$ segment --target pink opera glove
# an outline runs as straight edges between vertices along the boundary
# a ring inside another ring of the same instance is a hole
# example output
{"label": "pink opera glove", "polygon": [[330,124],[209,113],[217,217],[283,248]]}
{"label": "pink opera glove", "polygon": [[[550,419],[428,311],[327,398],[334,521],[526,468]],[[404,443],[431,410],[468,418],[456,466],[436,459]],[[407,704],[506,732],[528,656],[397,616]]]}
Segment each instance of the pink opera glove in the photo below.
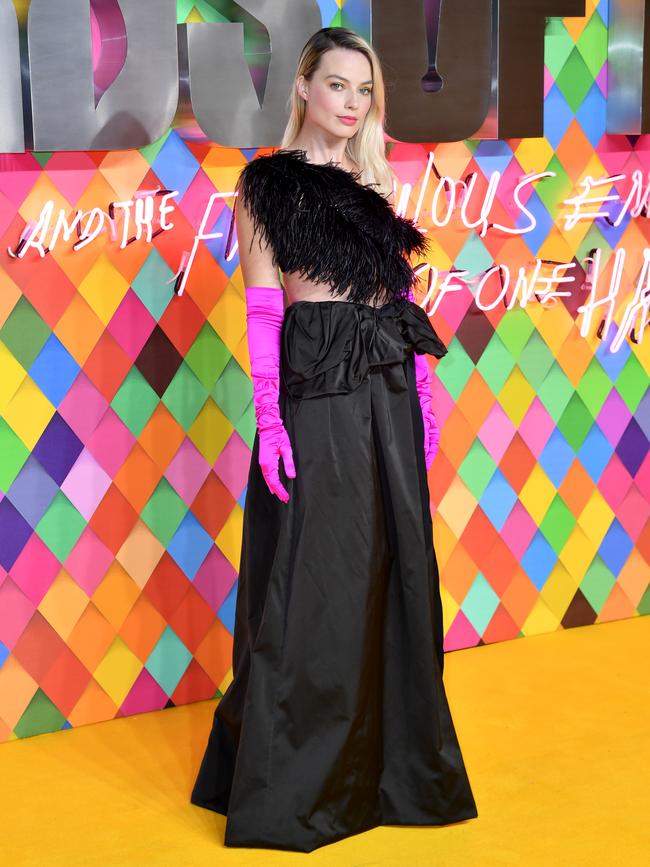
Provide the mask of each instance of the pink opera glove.
{"label": "pink opera glove", "polygon": [[290,498],[279,477],[279,456],[283,459],[286,475],[292,479],[296,475],[290,439],[281,419],[279,405],[280,337],[284,314],[283,299],[283,290],[277,287],[246,287],[248,342],[253,384],[253,397],[259,437],[259,462],[268,489],[286,504]]}
{"label": "pink opera glove", "polygon": [[[426,469],[429,470],[438,449],[440,434],[439,426],[431,405],[431,384],[433,380],[433,376],[425,354],[414,353],[416,386],[422,411],[424,430],[424,448]],[[411,302],[416,303],[412,288],[410,289],[408,297]]]}

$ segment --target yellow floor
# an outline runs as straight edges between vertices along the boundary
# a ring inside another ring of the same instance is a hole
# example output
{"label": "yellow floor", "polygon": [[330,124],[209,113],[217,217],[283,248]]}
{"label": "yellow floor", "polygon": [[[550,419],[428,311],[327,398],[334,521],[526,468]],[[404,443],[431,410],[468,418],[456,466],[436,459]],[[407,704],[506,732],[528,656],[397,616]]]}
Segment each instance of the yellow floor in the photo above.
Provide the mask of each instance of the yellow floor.
{"label": "yellow floor", "polygon": [[439,828],[381,827],[308,853],[223,848],[224,817],[191,805],[187,800],[212,718],[213,701],[0,744],[0,864],[4,867],[19,865],[242,865],[285,865],[310,862],[321,865],[421,867],[499,867],[503,865],[593,865],[639,867],[650,863],[650,690],[648,676],[650,616],[518,640],[446,654],[446,688],[479,811],[478,819]]}

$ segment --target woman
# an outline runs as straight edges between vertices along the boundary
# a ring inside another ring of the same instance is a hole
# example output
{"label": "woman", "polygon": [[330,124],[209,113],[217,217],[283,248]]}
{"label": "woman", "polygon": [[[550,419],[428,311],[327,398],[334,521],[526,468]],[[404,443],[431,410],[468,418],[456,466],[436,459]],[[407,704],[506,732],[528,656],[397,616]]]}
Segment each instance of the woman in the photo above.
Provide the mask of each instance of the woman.
{"label": "woman", "polygon": [[[291,117],[280,150],[252,160],[239,175],[236,221],[247,303],[248,338],[257,424],[246,496],[233,651],[233,681],[217,706],[205,754],[192,794],[193,803],[227,815],[225,845],[309,850],[382,824],[438,825],[478,816],[443,687],[443,625],[426,474],[437,445],[437,428],[430,404],[428,354],[440,357],[447,352],[412,293],[416,277],[407,255],[425,250],[426,240],[411,221],[397,216],[391,207],[392,177],[384,152],[384,96],[381,70],[375,53],[363,39],[345,28],[326,28],[314,34],[301,53],[294,84]],[[285,311],[278,270],[282,272],[288,305]]]}

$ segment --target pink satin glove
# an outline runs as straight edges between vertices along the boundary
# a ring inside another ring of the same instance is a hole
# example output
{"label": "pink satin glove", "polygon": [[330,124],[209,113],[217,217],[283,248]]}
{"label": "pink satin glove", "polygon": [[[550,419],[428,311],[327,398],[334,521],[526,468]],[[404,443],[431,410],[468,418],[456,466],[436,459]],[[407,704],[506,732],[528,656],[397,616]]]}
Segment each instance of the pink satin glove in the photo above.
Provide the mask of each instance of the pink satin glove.
{"label": "pink satin glove", "polygon": [[[421,405],[424,428],[424,448],[426,468],[428,472],[438,450],[440,434],[439,426],[431,405],[431,384],[433,380],[433,375],[425,355],[414,352],[416,387]],[[408,296],[410,301],[416,304],[412,289],[411,289]]]}
{"label": "pink satin glove", "polygon": [[266,483],[271,493],[276,495],[284,503],[288,502],[289,496],[279,478],[279,456],[283,459],[286,475],[292,479],[296,475],[290,439],[281,419],[279,405],[280,337],[284,314],[283,291],[280,287],[246,287],[248,342],[253,384],[253,397],[259,437],[259,463]]}

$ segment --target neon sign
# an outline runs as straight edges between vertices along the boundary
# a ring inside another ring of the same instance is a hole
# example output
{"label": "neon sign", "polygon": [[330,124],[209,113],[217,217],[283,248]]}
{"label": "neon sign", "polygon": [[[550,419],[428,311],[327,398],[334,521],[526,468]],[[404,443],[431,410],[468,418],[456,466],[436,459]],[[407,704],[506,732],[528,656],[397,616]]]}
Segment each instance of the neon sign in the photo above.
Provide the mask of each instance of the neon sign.
{"label": "neon sign", "polygon": [[[596,308],[607,306],[607,313],[598,330],[599,336],[607,337],[619,295],[626,250],[617,250],[607,295],[599,299],[597,292],[601,266],[601,250],[596,247],[586,259],[581,282],[577,262],[555,263],[550,277],[540,273],[545,260],[537,258],[531,276],[520,266],[509,301],[505,300],[513,281],[507,264],[497,264],[481,274],[472,276],[466,271],[452,270],[443,274],[427,263],[416,266],[419,274],[427,270],[428,290],[422,306],[433,316],[445,295],[464,288],[460,281],[472,288],[477,309],[486,312],[503,303],[508,311],[518,304],[524,308],[533,298],[541,304],[556,303],[559,298],[571,296],[571,291],[560,291],[559,287],[570,284],[589,291],[589,298],[575,311],[582,314],[581,335],[586,337]],[[82,249],[107,231],[121,250],[136,240],[151,244],[159,234],[173,229],[174,200],[180,193],[172,190],[141,190],[129,201],[110,203],[107,211],[96,207],[87,212],[77,211],[71,219],[62,208],[55,216],[53,200],[46,202],[38,218],[27,224],[16,248],[6,251],[13,259],[22,259],[32,249],[44,258],[62,240],[69,242],[76,233],[73,251]],[[535,216],[524,204],[522,194],[525,188],[557,173],[550,171],[528,174],[519,179],[513,194],[513,204],[529,221],[519,228],[488,221],[502,174],[495,171],[489,177],[486,192],[479,204],[479,218],[472,221],[467,213],[475,195],[476,174],[460,182],[440,175],[431,194],[431,220],[436,227],[447,227],[457,211],[463,229],[476,230],[481,238],[490,230],[514,236],[532,232],[538,226]],[[589,196],[590,192],[626,179],[624,174],[598,179],[587,176],[581,183],[581,193],[562,202],[573,209],[564,217],[566,230],[570,230],[581,220],[605,219],[611,226],[618,226],[626,214],[646,216],[650,197],[650,178],[644,190],[642,173],[635,169],[631,189],[616,219],[612,221],[610,209],[581,210],[621,199],[615,195]],[[633,342],[641,342],[650,309],[650,249],[645,248],[642,268],[633,296],[624,310],[622,322],[609,350],[617,352],[628,330]],[[224,234],[209,230],[214,223],[213,211],[217,202],[234,198],[235,192],[221,192],[210,195],[191,249],[182,252],[180,264],[174,277],[174,291],[180,295],[184,292],[201,242],[219,239]],[[427,165],[417,200],[414,222],[419,220],[435,166],[433,152],[429,152]],[[486,299],[488,282],[496,274],[500,279],[500,288],[495,299]],[[412,187],[405,183],[398,200],[397,212],[404,215],[404,203],[409,201]],[[237,251],[237,243],[231,247],[229,235],[225,256],[229,262]],[[442,199],[447,203],[442,219],[438,213]],[[638,332],[634,324],[639,317],[641,321]]]}

